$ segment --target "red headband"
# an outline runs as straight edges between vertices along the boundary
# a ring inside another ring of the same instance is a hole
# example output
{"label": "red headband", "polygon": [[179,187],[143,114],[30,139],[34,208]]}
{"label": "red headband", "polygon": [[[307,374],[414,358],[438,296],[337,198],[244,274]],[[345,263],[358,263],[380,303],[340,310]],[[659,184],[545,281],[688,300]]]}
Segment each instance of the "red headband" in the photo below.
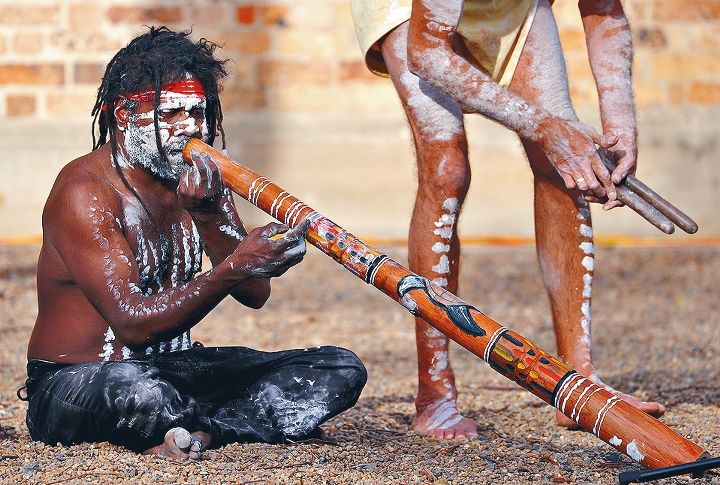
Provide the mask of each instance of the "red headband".
{"label": "red headband", "polygon": [[[170,91],[175,93],[192,95],[193,94],[203,98],[206,97],[205,91],[203,85],[199,82],[195,80],[181,80],[168,83],[161,86],[161,91]],[[141,102],[154,102],[156,94],[154,89],[146,89],[146,90],[129,93],[121,95],[121,96],[134,101]],[[102,105],[102,111],[106,111],[107,105]]]}
{"label": "red headband", "polygon": [[[166,91],[181,94],[196,95],[205,99],[205,91],[203,86],[198,80],[185,80],[175,81],[162,85],[161,91]],[[156,94],[154,89],[146,89],[148,90],[139,91],[122,95],[124,97],[131,100],[139,102],[152,102],[155,100]]]}

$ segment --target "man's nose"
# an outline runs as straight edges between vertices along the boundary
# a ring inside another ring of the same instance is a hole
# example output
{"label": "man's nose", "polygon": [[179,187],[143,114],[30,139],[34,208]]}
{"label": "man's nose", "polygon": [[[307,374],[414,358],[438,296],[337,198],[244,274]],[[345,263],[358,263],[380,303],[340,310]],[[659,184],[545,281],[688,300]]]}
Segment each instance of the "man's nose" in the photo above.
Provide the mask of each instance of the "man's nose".
{"label": "man's nose", "polygon": [[176,136],[185,135],[190,136],[194,135],[200,131],[200,128],[194,117],[190,116],[189,114],[185,113],[185,119],[178,121],[175,125],[174,135]]}

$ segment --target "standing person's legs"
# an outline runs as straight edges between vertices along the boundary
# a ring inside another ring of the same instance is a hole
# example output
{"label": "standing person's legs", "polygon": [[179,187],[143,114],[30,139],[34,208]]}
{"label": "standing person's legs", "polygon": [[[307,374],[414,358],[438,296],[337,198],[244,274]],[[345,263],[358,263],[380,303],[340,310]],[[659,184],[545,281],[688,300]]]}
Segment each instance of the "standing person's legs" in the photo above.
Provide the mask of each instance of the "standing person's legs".
{"label": "standing person's legs", "polygon": [[[592,223],[588,204],[579,190],[567,188],[541,148],[536,144],[522,140],[534,175],[534,201],[536,244],[542,275],[549,294],[559,357],[579,372],[600,383],[592,363],[591,346],[591,295],[594,270],[594,249]],[[510,89],[531,102],[562,118],[577,119],[570,101],[567,77],[553,14],[547,0],[541,0]],[[645,403],[629,396],[610,389],[625,400],[642,410],[657,417],[665,411],[659,403]],[[558,411],[557,416],[559,424],[575,427],[574,423]]]}
{"label": "standing person's legs", "polygon": [[[399,26],[388,35],[381,46],[383,56],[408,118],[414,138],[418,171],[418,190],[410,226],[408,248],[410,269],[456,294],[458,289],[458,270],[460,251],[456,223],[470,183],[470,170],[467,153],[467,145],[461,109],[457,103],[411,73],[407,67],[407,22]],[[418,358],[418,392],[413,430],[440,438],[451,439],[477,436],[477,423],[461,415],[457,409],[457,391],[448,353],[448,338],[420,318],[416,318],[416,339]]]}

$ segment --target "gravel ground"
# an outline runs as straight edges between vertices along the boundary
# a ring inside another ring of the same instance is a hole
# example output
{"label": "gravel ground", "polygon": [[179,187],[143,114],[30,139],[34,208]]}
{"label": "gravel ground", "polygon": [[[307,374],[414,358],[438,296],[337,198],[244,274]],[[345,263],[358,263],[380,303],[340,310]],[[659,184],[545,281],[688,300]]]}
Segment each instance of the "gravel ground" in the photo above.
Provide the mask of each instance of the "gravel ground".
{"label": "gravel ground", "polygon": [[[359,484],[616,483],[619,472],[640,467],[589,433],[567,431],[553,424],[554,409],[504,379],[473,355],[456,345],[452,350],[463,413],[479,421],[479,440],[441,442],[412,432],[409,427],[414,411],[413,401],[416,384],[413,321],[404,309],[312,248],[304,262],[274,283],[274,294],[264,309],[252,312],[225,301],[194,332],[193,337],[209,345],[245,345],[266,350],[334,343],[354,350],[369,368],[369,382],[357,407],[326,423],[326,441],[291,445],[235,444],[205,453],[202,461],[190,466],[139,455],[106,443],[50,447],[30,441],[24,423],[25,403],[16,400],[15,391],[24,380],[25,348],[36,312],[34,272],[38,246],[0,247],[0,484],[57,484],[104,483],[131,484]],[[720,248],[597,248],[594,320],[595,365],[606,383],[667,405],[664,422],[706,449],[713,456],[720,456],[720,369]],[[464,250],[461,296],[498,321],[554,354],[554,344],[548,306],[532,248],[473,247]],[[702,479],[674,478],[661,483],[720,483],[720,474],[712,472]],[[402,247],[382,248],[402,264],[406,260]]]}

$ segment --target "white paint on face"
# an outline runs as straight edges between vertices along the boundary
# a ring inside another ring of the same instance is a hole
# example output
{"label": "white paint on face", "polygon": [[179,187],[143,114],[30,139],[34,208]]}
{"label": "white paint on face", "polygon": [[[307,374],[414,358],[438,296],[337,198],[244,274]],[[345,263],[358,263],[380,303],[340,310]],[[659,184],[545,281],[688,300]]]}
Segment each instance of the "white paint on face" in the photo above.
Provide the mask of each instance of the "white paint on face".
{"label": "white paint on face", "polygon": [[[167,180],[178,180],[183,171],[191,167],[183,158],[182,153],[188,138],[199,134],[203,141],[210,139],[205,114],[206,100],[201,96],[162,91],[157,111],[160,116],[158,123],[158,131],[160,142],[169,163],[164,162],[158,151],[154,121],[156,112],[152,109],[144,113],[132,112],[125,129],[123,146],[130,162],[142,167],[154,175]],[[195,117],[198,112],[202,112],[202,121],[198,122]],[[171,119],[178,121],[164,121]]]}

